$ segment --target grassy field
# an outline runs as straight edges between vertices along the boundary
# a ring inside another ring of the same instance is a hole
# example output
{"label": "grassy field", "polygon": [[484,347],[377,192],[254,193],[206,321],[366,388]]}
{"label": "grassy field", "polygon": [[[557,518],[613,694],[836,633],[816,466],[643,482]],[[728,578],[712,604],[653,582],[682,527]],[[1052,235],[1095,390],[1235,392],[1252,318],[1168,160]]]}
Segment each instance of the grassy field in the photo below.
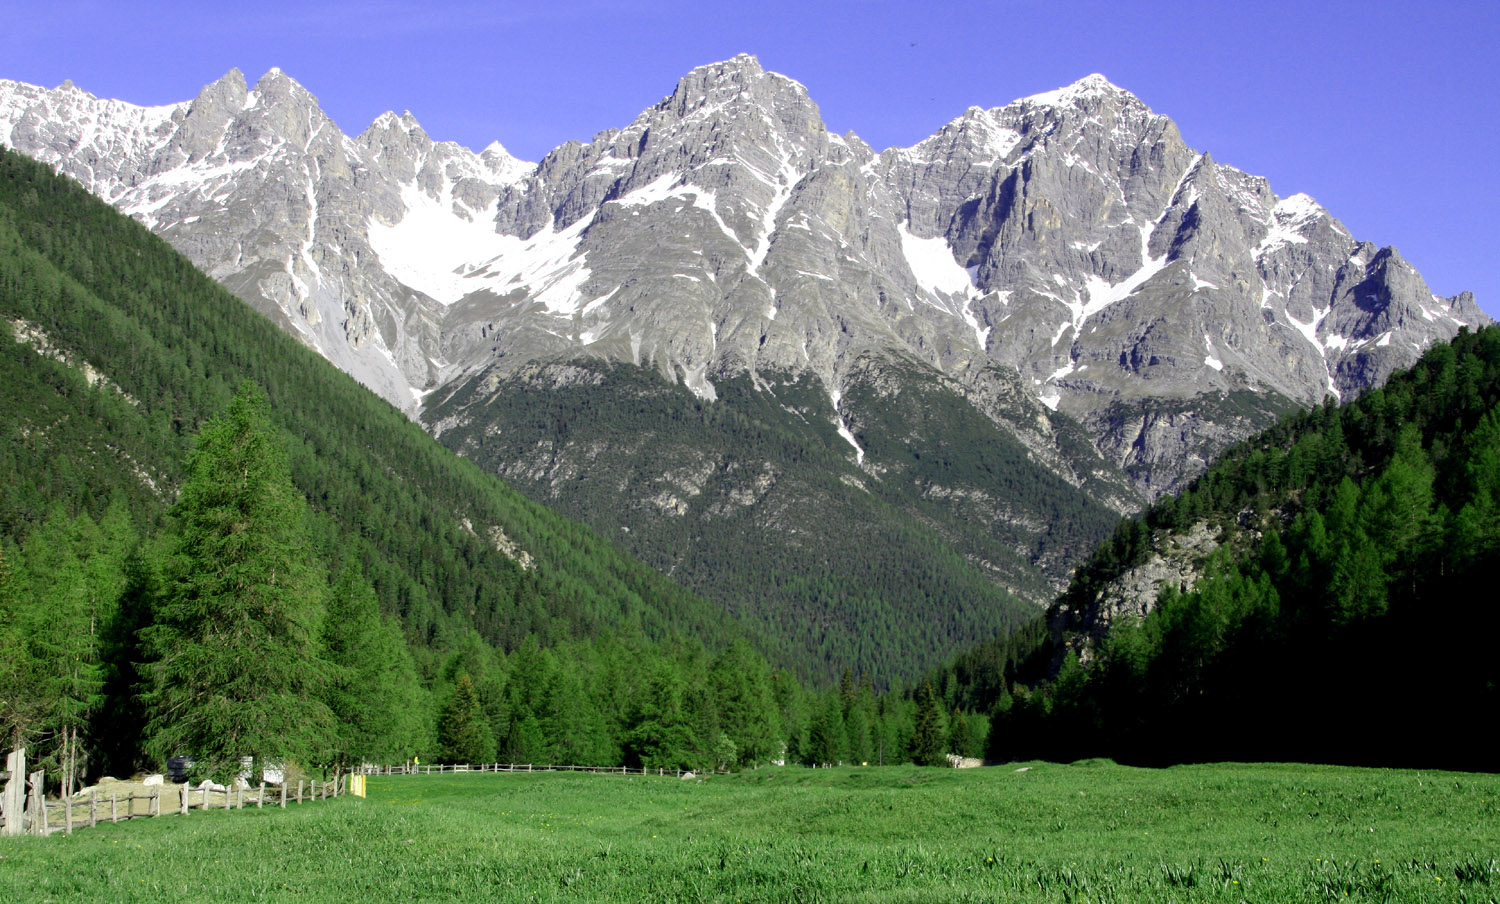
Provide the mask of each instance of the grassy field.
{"label": "grassy field", "polygon": [[1036,763],[1024,772],[1007,767],[959,771],[910,768],[773,769],[700,781],[584,774],[484,775],[371,778],[368,800],[349,798],[285,811],[197,813],[82,830],[69,837],[0,840],[0,901],[300,901],[372,903],[389,901],[850,902],[1127,902],[1494,901],[1500,897],[1500,776],[1282,765],[1212,765],[1145,771],[1103,763],[1064,765]]}

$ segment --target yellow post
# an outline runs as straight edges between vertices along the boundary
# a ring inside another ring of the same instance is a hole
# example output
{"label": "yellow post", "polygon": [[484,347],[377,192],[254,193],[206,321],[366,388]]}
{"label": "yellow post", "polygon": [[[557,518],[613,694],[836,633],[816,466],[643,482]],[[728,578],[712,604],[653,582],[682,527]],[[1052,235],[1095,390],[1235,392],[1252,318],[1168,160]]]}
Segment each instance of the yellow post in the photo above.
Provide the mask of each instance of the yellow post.
{"label": "yellow post", "polygon": [[347,793],[363,798],[366,797],[366,776],[362,774],[354,774],[349,777],[349,780]]}

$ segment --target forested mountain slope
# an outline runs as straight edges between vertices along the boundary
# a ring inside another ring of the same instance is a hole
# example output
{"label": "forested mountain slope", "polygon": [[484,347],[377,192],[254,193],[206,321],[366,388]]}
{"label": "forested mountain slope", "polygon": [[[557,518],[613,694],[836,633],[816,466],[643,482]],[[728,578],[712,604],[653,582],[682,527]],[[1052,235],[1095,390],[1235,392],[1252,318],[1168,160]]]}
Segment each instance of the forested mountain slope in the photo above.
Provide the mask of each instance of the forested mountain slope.
{"label": "forested mountain slope", "polygon": [[904,679],[1025,616],[1011,596],[1042,607],[1120,516],[1185,483],[1214,455],[1290,410],[1361,392],[1462,326],[1489,322],[1467,293],[1439,298],[1395,249],[1360,240],[1307,195],[1277,196],[1268,183],[1191,146],[1171,119],[1100,75],[992,108],[972,107],[914,146],[876,151],[852,133],[832,134],[807,88],[743,55],[693,69],[631,121],[522,164],[496,143],[479,153],[429,137],[411,114],[384,114],[357,134],[343,132],[307,88],[275,68],[252,82],[235,69],[183,103],[151,108],[97,97],[69,83],[54,89],[0,80],[0,142],[53,165],[156,232],[226,287],[519,491],[580,521],[771,638],[781,655],[831,678],[844,667]]}
{"label": "forested mountain slope", "polygon": [[198,270],[161,240],[49,168],[10,151],[0,151],[0,310],[10,334],[0,346],[5,402],[0,425],[0,533],[19,543],[57,501],[99,517],[112,496],[124,499],[142,527],[158,521],[175,494],[191,435],[204,420],[224,409],[237,383],[248,378],[263,386],[278,425],[292,438],[288,452],[294,480],[313,506],[315,543],[336,562],[353,562],[375,587],[383,611],[399,615],[409,635],[420,644],[451,645],[472,628],[498,647],[512,649],[529,636],[548,643],[609,628],[637,627],[649,638],[678,633],[718,646],[739,633],[721,613],[579,526],[528,500],[441,447],[396,410],[290,337]]}
{"label": "forested mountain slope", "polygon": [[[621,546],[712,601],[777,646],[781,659],[806,663],[819,678],[833,679],[845,668],[873,676],[881,688],[933,666],[952,648],[1011,630],[1035,615],[1027,600],[1048,598],[1055,590],[1031,563],[1044,562],[1058,575],[1106,535],[1115,514],[1034,462],[1024,445],[939,387],[903,371],[895,399],[859,438],[868,445],[865,472],[848,459],[849,445],[836,432],[828,399],[812,379],[721,380],[718,403],[707,403],[648,370],[594,361],[535,369],[514,380],[468,387],[434,407],[443,443],[571,517],[617,535]],[[485,420],[448,416],[482,404]],[[857,386],[856,397],[881,391],[873,381]]]}
{"label": "forested mountain slope", "polygon": [[1500,564],[1500,329],[1489,327],[1432,347],[1414,366],[1341,408],[1330,404],[1285,418],[1273,428],[1231,449],[1179,496],[1164,498],[1139,518],[1125,520],[1083,567],[1048,613],[1050,631],[1033,630],[968,651],[938,677],[938,682],[959,705],[995,711],[990,750],[997,755],[1073,758],[1094,755],[1157,763],[1220,759],[1317,761],[1494,769],[1500,762],[1481,729],[1500,713],[1500,668],[1480,648],[1500,627],[1491,587]]}

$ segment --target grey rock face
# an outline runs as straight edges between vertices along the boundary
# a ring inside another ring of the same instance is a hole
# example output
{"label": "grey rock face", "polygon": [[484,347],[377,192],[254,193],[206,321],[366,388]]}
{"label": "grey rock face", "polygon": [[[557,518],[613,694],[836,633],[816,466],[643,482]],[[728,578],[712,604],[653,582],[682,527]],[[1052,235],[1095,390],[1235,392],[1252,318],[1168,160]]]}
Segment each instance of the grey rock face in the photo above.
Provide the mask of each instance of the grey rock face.
{"label": "grey rock face", "polygon": [[1205,561],[1221,544],[1219,532],[1204,523],[1198,523],[1180,535],[1164,539],[1143,563],[1126,571],[1104,589],[1099,598],[1086,607],[1074,607],[1062,599],[1049,613],[1049,627],[1059,650],[1070,650],[1078,654],[1081,663],[1088,665],[1094,658],[1113,625],[1122,618],[1140,620],[1154,610],[1162,591],[1170,589],[1185,592],[1193,587],[1202,574]]}
{"label": "grey rock face", "polygon": [[187,103],[148,109],[96,98],[68,84],[54,91],[0,81],[0,142],[58,167],[165,238],[206,271],[358,379],[410,413],[416,412],[421,389],[435,383],[444,366],[437,354],[443,307],[437,300],[400,282],[400,269],[385,265],[370,240],[381,224],[401,221],[415,204],[442,204],[450,217],[488,216],[500,189],[527,169],[495,145],[480,156],[452,144],[435,144],[410,117],[387,114],[356,139],[344,135],[320,110],[315,97],[277,69],[248,89],[243,75],[235,69]]}
{"label": "grey rock face", "polygon": [[[1017,367],[1047,403],[1078,418],[1091,429],[1103,454],[1130,470],[1148,496],[1170,490],[1202,469],[1202,460],[1262,425],[1288,401],[1305,405],[1377,384],[1435,339],[1450,337],[1460,325],[1488,323],[1469,297],[1437,298],[1395,252],[1356,242],[1328,213],[1303,194],[1278,200],[1263,181],[1187,149],[1173,124],[1100,76],[1091,76],[1069,87],[988,111],[972,109],[916,148],[884,152],[879,170],[902,196],[917,234],[942,236],[985,294],[974,304],[989,356]],[[1247,391],[1270,399],[1262,415],[1228,423],[1213,415],[1219,399]],[[1175,400],[1170,418],[1161,417],[1160,400]]]}
{"label": "grey rock face", "polygon": [[[533,168],[493,145],[480,154],[431,140],[410,115],[386,114],[355,138],[342,134],[303,87],[274,69],[250,89],[235,70],[186,103],[153,109],[95,98],[69,85],[53,91],[0,81],[0,141],[55,164],[162,235],[228,286],[407,412],[490,370],[498,379],[526,364],[592,357],[649,367],[712,401],[716,381],[742,374],[815,375],[844,423],[861,416],[843,403],[855,361],[868,352],[931,370],[993,419],[1026,434],[1014,407],[1041,404],[1082,424],[1104,459],[1130,474],[1139,493],[1154,497],[1198,473],[1204,460],[1288,407],[1359,392],[1412,360],[1431,341],[1488,321],[1467,294],[1439,299],[1396,251],[1361,242],[1305,194],[1278,199],[1265,182],[1188,148],[1172,122],[1099,75],[994,109],[971,108],[919,145],[876,153],[856,137],[829,134],[805,88],[744,56],[696,69],[632,123],[555,149]],[[996,368],[1017,374],[1027,396],[1001,411],[984,403]]]}

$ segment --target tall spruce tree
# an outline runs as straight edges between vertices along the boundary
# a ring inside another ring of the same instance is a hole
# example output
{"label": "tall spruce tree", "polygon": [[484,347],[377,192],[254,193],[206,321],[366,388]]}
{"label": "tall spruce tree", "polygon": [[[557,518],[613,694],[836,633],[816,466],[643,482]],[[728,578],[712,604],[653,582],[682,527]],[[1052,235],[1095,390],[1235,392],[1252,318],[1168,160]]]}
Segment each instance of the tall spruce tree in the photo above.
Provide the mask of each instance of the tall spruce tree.
{"label": "tall spruce tree", "polygon": [[946,738],[940,705],[931,685],[924,683],[918,695],[914,734],[912,741],[912,761],[918,765],[929,766],[946,766]]}
{"label": "tall spruce tree", "polygon": [[258,763],[311,762],[327,755],[335,723],[323,697],[324,664],[317,654],[324,587],[308,542],[306,502],[294,488],[266,398],[259,388],[248,382],[241,386],[223,415],[206,423],[188,460],[186,478],[172,510],[173,544],[165,565],[162,598],[152,626],[143,631],[149,656],[148,725],[149,751],[160,761],[179,753],[196,758],[195,772],[225,780],[239,771],[241,757],[253,757]]}
{"label": "tall spruce tree", "polygon": [[493,731],[481,707],[479,697],[471,678],[465,671],[459,674],[452,697],[444,708],[438,723],[438,740],[440,757],[444,762],[468,764],[489,762],[494,759],[496,748]]}

